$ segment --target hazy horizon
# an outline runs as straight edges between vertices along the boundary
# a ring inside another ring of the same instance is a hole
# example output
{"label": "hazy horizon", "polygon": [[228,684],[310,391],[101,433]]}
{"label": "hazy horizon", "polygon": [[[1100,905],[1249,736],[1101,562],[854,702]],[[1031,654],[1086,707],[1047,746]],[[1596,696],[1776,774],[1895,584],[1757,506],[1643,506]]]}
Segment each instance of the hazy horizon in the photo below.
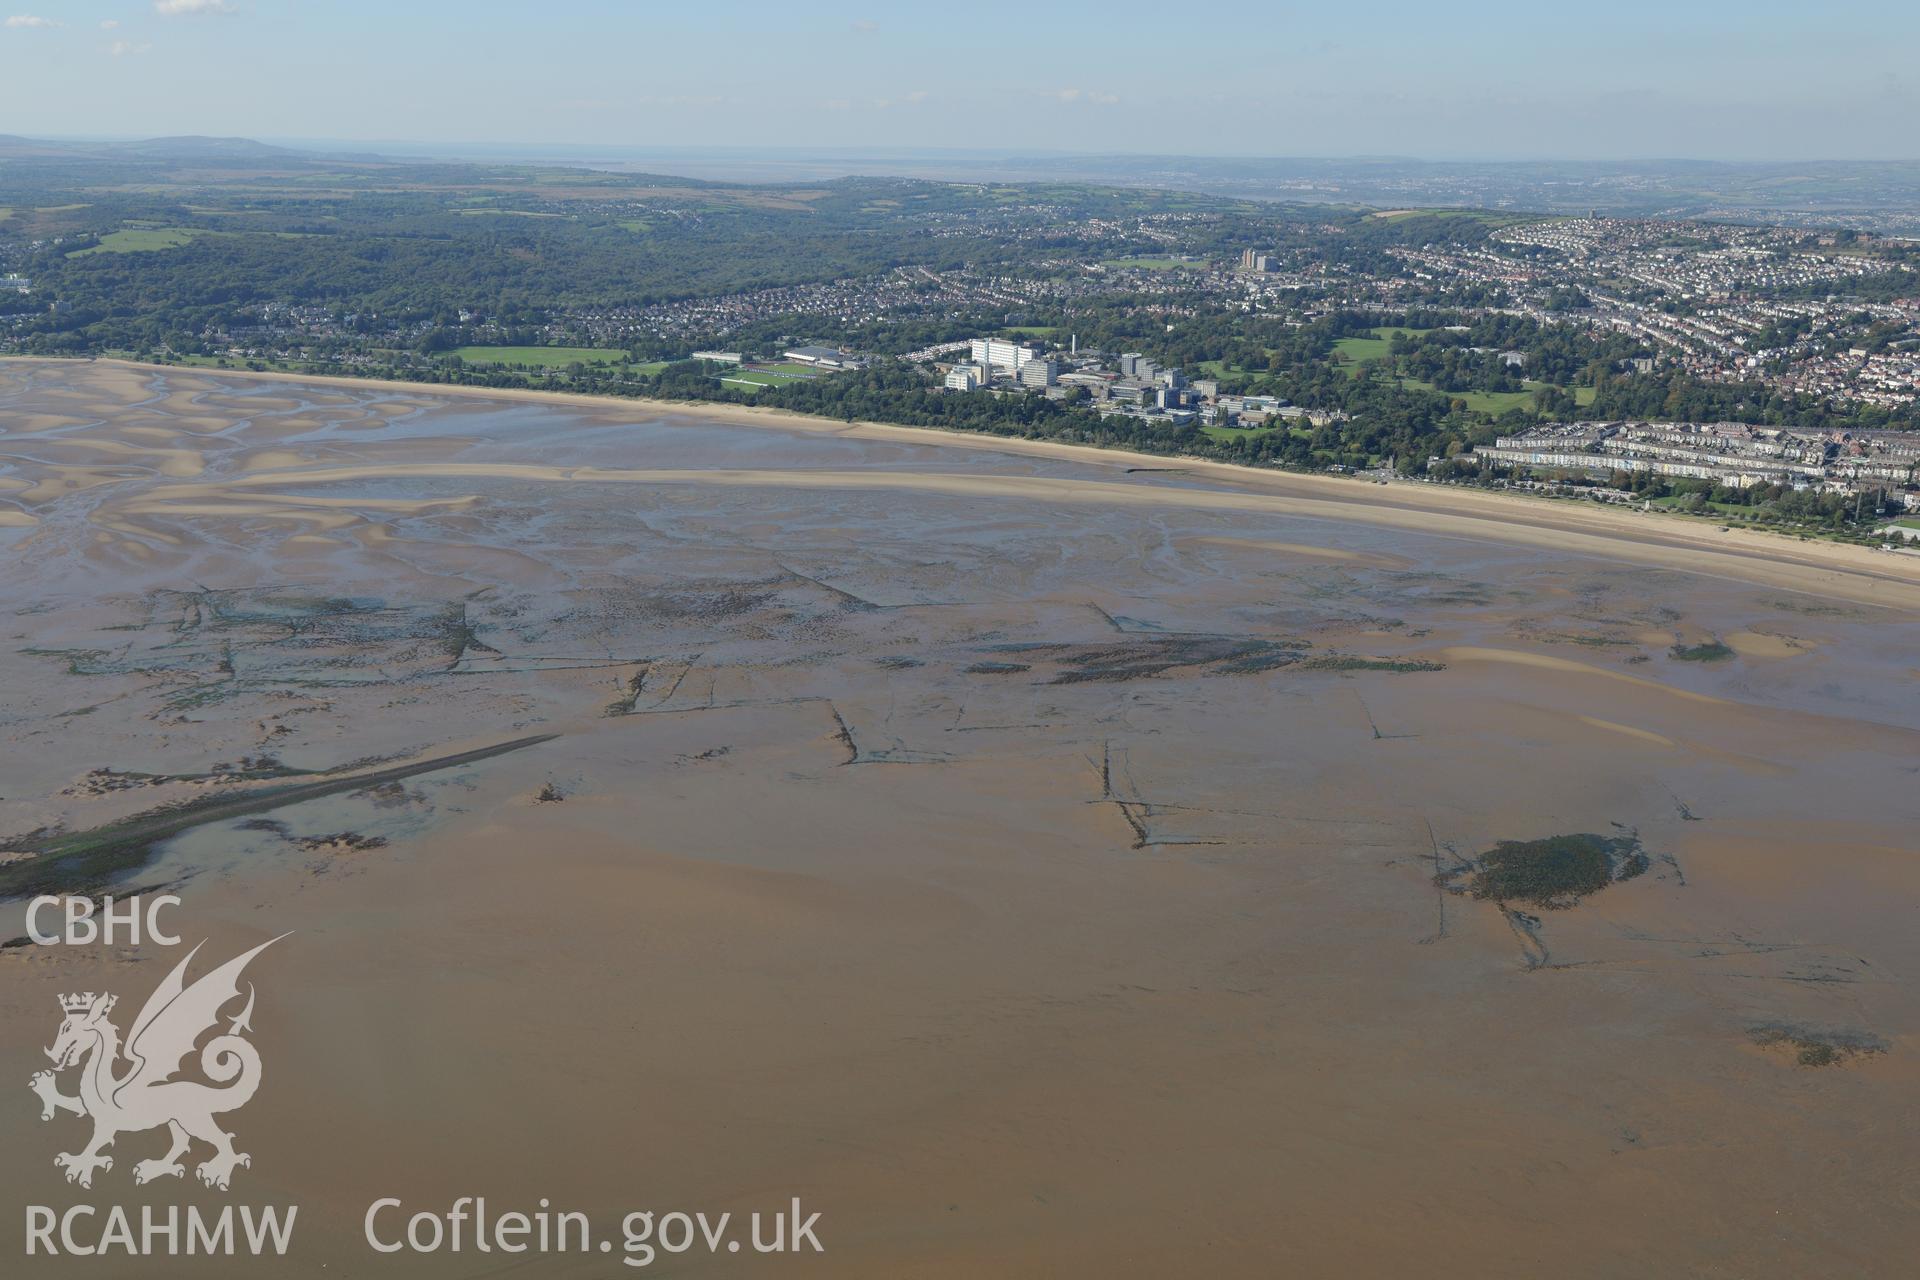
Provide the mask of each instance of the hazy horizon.
{"label": "hazy horizon", "polygon": [[1604,166],[1656,165],[1749,166],[1920,164],[1920,149],[1909,155],[1784,155],[1771,158],[1696,154],[1633,154],[1580,156],[1540,154],[1495,155],[1349,151],[1307,152],[1222,151],[1191,147],[1177,151],[1121,148],[920,146],[911,144],[790,146],[745,142],[674,144],[611,141],[583,142],[558,139],[507,140],[483,138],[431,140],[396,137],[214,132],[207,130],[157,132],[128,129],[81,133],[28,132],[0,129],[0,134],[53,143],[113,145],[180,139],[238,139],[286,149],[327,153],[351,151],[394,157],[438,160],[509,157],[541,157],[561,161],[585,161],[596,155],[630,158],[682,155],[861,157],[928,157],[1189,159],[1215,161],[1515,166],[1531,165]]}
{"label": "hazy horizon", "polygon": [[1050,153],[1241,158],[1401,157],[1432,162],[1633,161],[1670,157],[1729,162],[1913,160],[1920,90],[1909,65],[1920,22],[1911,8],[1852,0],[1816,13],[1773,1],[1674,8],[1636,0],[1595,15],[1499,1],[1462,14],[1383,0],[1362,33],[1333,11],[1281,12],[1237,0],[1208,0],[1176,10],[1136,3],[1031,7],[990,2],[953,16],[831,2],[794,11],[759,0],[723,0],[694,14],[603,2],[536,12],[505,3],[424,3],[393,11],[354,0],[319,8],[284,0],[157,0],[146,4],[16,0],[0,26],[0,131],[39,137],[122,136],[135,118],[145,136],[200,134],[451,148],[770,147],[853,150],[943,146]]}

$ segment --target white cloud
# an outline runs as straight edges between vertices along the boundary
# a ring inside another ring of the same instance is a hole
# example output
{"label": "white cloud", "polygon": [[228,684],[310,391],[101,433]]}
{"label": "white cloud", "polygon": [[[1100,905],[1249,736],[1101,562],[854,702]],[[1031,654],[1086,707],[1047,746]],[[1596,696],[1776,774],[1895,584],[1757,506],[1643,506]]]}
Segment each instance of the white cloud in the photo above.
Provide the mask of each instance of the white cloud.
{"label": "white cloud", "polygon": [[108,46],[108,52],[115,57],[142,54],[146,53],[152,46],[147,43],[137,43],[127,40],[117,40]]}
{"label": "white cloud", "polygon": [[51,28],[59,26],[58,22],[42,16],[32,15],[14,15],[5,19],[4,27],[15,29],[40,28]]}
{"label": "white cloud", "polygon": [[688,107],[712,107],[726,105],[739,105],[739,99],[716,95],[646,95],[631,100],[632,105],[639,107],[683,108]]}
{"label": "white cloud", "polygon": [[1054,99],[1062,103],[1084,102],[1095,105],[1108,106],[1118,104],[1121,100],[1120,95],[1093,90],[1084,90],[1077,88],[1063,88],[1059,89],[1039,91],[1040,96]]}
{"label": "white cloud", "polygon": [[99,24],[100,29],[105,30],[112,30],[118,28],[121,24],[119,20],[115,19],[104,19]]}
{"label": "white cloud", "polygon": [[227,0],[155,0],[154,11],[163,16],[226,14],[237,12],[236,7]]}
{"label": "white cloud", "polygon": [[919,103],[927,101],[931,96],[929,92],[925,90],[915,90],[910,92],[906,96],[906,100],[911,103]]}

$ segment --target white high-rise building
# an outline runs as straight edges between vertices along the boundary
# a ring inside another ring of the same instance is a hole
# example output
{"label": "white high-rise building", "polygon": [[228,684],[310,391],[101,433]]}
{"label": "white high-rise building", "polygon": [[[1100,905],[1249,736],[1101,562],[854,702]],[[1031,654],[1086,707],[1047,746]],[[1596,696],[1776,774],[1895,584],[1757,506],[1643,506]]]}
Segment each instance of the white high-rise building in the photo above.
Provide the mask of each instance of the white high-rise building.
{"label": "white high-rise building", "polygon": [[1034,358],[1019,368],[1016,375],[1020,384],[1027,387],[1040,388],[1050,387],[1056,384],[1058,371],[1058,364],[1050,358]]}
{"label": "white high-rise building", "polygon": [[998,368],[1017,373],[1025,365],[1040,355],[1030,347],[1010,340],[987,338],[970,340],[970,357],[973,363],[978,364],[990,370]]}

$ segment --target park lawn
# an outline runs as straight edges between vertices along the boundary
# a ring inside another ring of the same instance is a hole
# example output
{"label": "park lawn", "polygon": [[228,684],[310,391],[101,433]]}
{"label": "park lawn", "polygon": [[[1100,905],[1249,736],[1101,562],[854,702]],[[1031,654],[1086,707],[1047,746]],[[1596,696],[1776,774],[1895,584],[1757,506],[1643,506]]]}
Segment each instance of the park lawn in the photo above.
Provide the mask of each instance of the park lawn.
{"label": "park lawn", "polygon": [[1267,426],[1250,428],[1211,426],[1200,427],[1201,433],[1211,439],[1223,442],[1236,437],[1257,437],[1272,434],[1282,429],[1274,426]]}
{"label": "park lawn", "polygon": [[1433,208],[1387,210],[1371,214],[1374,219],[1393,222],[1417,218],[1478,221],[1491,229],[1545,220],[1541,215],[1500,213],[1482,210]]}
{"label": "park lawn", "polygon": [[[1740,516],[1752,516],[1756,508],[1740,504],[1708,500],[1705,504],[1706,508],[1725,515]],[[1652,506],[1673,509],[1679,508],[1690,501],[1689,495],[1672,495],[1649,500]]]}
{"label": "park lawn", "polygon": [[821,371],[818,367],[798,362],[788,361],[771,362],[755,362],[745,367],[750,370],[762,372],[800,376],[817,376]]}
{"label": "park lawn", "polygon": [[181,247],[203,232],[189,228],[161,227],[139,227],[119,230],[101,237],[98,244],[86,249],[76,250],[66,255],[71,258],[106,253],[152,252]]}
{"label": "park lawn", "polygon": [[1390,352],[1391,340],[1396,333],[1405,333],[1411,336],[1432,332],[1432,328],[1424,328],[1401,326],[1383,326],[1373,329],[1371,337],[1351,337],[1338,340],[1335,344],[1335,352],[1356,365],[1352,372],[1357,376],[1359,362],[1386,359]]}
{"label": "park lawn", "polygon": [[1106,265],[1127,268],[1137,268],[1153,270],[1169,270],[1180,267],[1191,267],[1201,265],[1196,263],[1184,262],[1171,257],[1163,256],[1151,257],[1138,256],[1107,260]]}
{"label": "park lawn", "polygon": [[1896,527],[1920,530],[1920,518],[1903,518],[1892,521]]}
{"label": "park lawn", "polygon": [[[174,353],[163,357],[148,356],[144,358],[155,363],[200,368],[238,370],[260,368],[270,371],[295,374],[312,372],[311,366],[298,362],[277,360],[263,357],[245,357]],[[143,359],[138,354],[130,351],[107,350],[100,353],[106,357],[133,360]]]}
{"label": "park lawn", "polygon": [[1042,337],[1052,337],[1060,332],[1060,326],[1025,325],[1005,327],[1001,332],[1015,338]]}
{"label": "park lawn", "polygon": [[761,380],[742,374],[720,377],[716,380],[723,384],[746,390],[757,391],[767,386],[777,384],[775,380]]}
{"label": "park lawn", "polygon": [[1377,337],[1349,337],[1338,340],[1334,345],[1336,355],[1355,366],[1353,371],[1357,377],[1359,365],[1363,362],[1388,358],[1390,346],[1389,339]]}
{"label": "park lawn", "polygon": [[[1509,392],[1464,391],[1460,392],[1442,392],[1427,380],[1401,379],[1401,385],[1408,388],[1428,391],[1464,401],[1471,411],[1497,416],[1515,407],[1531,408],[1533,393],[1549,384],[1528,379],[1524,384],[1525,390]],[[1574,387],[1572,391],[1577,405],[1590,405],[1598,392],[1593,387]]]}
{"label": "park lawn", "polygon": [[467,363],[525,365],[549,368],[563,368],[574,363],[591,364],[618,364],[628,360],[628,353],[622,350],[567,347],[524,346],[465,346],[451,352]]}
{"label": "park lawn", "polygon": [[664,361],[652,361],[629,365],[628,371],[635,374],[652,377],[656,375],[666,368],[672,362]]}

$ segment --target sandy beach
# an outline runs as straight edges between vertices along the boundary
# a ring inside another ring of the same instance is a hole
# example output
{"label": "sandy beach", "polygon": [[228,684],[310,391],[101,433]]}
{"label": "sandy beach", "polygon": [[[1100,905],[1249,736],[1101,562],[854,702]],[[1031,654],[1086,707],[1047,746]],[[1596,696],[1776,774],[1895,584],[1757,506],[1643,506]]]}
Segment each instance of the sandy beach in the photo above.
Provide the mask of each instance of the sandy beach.
{"label": "sandy beach", "polygon": [[[354,389],[379,388],[437,398],[566,406],[646,420],[660,413],[738,423],[762,423],[795,432],[820,432],[847,439],[902,443],[938,442],[944,448],[1080,462],[1095,467],[1162,471],[1170,467],[1197,480],[1266,496],[1295,499],[1294,505],[1269,504],[1266,508],[1556,548],[1593,551],[1692,571],[1717,572],[1870,602],[1886,599],[1911,608],[1920,598],[1903,590],[1920,584],[1920,557],[1762,532],[1713,526],[1630,509],[1455,487],[1402,482],[1383,487],[1360,480],[1245,467],[1203,460],[866,422],[845,423],[769,408],[688,402],[650,401],[546,391],[468,387],[248,371],[217,371],[220,378]],[[109,359],[87,363],[132,370],[165,371],[170,367]],[[1405,512],[1434,513],[1453,521],[1409,520]],[[1217,496],[1192,500],[1229,505],[1231,500]],[[1581,541],[1579,536],[1609,540],[1612,545]],[[1765,568],[1746,563],[1755,559],[1776,567]]]}
{"label": "sandy beach", "polygon": [[[134,1186],[126,1170],[163,1137],[128,1135],[126,1159],[82,1191],[52,1166],[84,1132],[28,1093],[70,991],[117,991],[131,1011],[178,957],[157,947],[0,948],[0,1075],[18,1095],[0,1110],[0,1252],[19,1249],[20,1204],[298,1203],[288,1275],[623,1275],[619,1257],[379,1256],[361,1238],[368,1203],[564,1205],[611,1224],[634,1208],[753,1212],[800,1198],[820,1214],[824,1254],[750,1260],[752,1271],[810,1276],[1274,1275],[1895,1277],[1911,1270],[1920,1014],[1913,762],[1920,757],[1920,559],[1612,509],[1407,483],[1389,485],[733,408],[79,362],[0,360],[0,554],[6,558],[1,884],[86,892],[171,889],[183,933],[221,959],[291,930],[252,970],[265,1084],[232,1123],[253,1158],[228,1195],[194,1185]],[[1536,889],[1552,840],[1573,837],[1585,881]],[[255,1263],[214,1259],[149,1266],[145,1275],[253,1276]],[[687,1253],[654,1268],[673,1275],[739,1275],[738,1262]],[[19,901],[0,903],[0,942],[25,933]]]}

